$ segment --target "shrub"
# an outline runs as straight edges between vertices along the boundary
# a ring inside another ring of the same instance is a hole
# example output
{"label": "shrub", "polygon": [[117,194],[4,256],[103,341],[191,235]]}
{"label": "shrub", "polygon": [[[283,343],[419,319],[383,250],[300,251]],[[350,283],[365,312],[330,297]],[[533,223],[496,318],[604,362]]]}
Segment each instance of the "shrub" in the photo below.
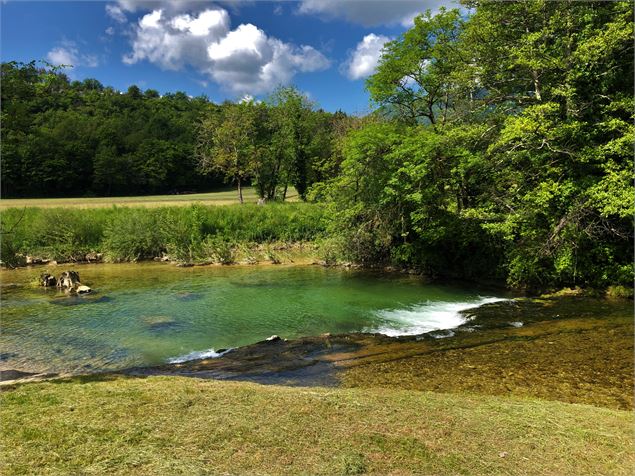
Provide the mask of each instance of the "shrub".
{"label": "shrub", "polygon": [[161,240],[161,232],[158,226],[157,211],[146,209],[118,209],[112,220],[108,222],[104,230],[103,249],[109,261],[131,261],[158,256],[166,249]]}

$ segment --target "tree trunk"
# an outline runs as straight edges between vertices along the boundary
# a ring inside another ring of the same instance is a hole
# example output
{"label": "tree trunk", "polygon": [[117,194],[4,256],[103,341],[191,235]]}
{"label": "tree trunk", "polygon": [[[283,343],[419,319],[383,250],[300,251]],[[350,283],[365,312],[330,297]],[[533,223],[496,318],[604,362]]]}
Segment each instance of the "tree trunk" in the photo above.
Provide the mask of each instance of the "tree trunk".
{"label": "tree trunk", "polygon": [[285,201],[288,187],[288,183],[285,183],[285,187],[284,188],[282,200],[283,202]]}
{"label": "tree trunk", "polygon": [[239,200],[240,203],[243,204],[244,200],[243,201],[242,186],[241,179],[239,176],[237,180],[237,185]]}

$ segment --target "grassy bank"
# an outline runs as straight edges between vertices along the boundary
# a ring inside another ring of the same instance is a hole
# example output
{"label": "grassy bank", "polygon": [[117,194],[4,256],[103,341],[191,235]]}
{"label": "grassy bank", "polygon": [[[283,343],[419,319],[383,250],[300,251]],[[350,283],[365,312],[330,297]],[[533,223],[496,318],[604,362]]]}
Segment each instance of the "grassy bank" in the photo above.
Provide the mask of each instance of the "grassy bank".
{"label": "grassy bank", "polygon": [[170,377],[135,378],[102,378],[24,385],[2,393],[3,474],[300,474],[412,474],[633,474],[632,416],[629,412],[554,402],[479,396],[472,397],[401,390],[294,388]]}
{"label": "grassy bank", "polygon": [[276,203],[260,206],[251,204],[227,206],[205,206],[199,204],[182,207],[139,208],[117,207],[88,209],[42,208],[8,209],[1,213],[3,231],[1,257],[4,264],[14,266],[23,264],[26,255],[61,261],[82,261],[87,253],[100,252],[109,261],[130,261],[149,259],[167,254],[171,259],[190,262],[198,260],[224,262],[231,259],[237,248],[275,242],[301,242],[314,240],[321,236],[325,228],[323,211],[319,206],[305,203]]}

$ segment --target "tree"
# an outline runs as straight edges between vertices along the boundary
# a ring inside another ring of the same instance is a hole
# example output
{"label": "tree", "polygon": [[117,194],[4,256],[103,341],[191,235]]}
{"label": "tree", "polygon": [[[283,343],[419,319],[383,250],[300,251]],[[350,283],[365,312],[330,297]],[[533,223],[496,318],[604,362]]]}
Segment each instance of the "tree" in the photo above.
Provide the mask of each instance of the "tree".
{"label": "tree", "polygon": [[453,75],[459,57],[455,48],[458,36],[463,24],[458,9],[447,11],[442,7],[437,15],[432,15],[429,11],[415,18],[413,27],[397,39],[386,44],[375,74],[367,80],[367,88],[373,100],[393,115],[411,124],[417,124],[423,120],[434,126],[439,122],[444,124],[453,105],[454,81]]}
{"label": "tree", "polygon": [[252,101],[233,104],[227,104],[219,111],[214,111],[205,118],[200,126],[199,141],[197,148],[200,169],[205,173],[216,170],[221,172],[226,178],[236,183],[239,200],[243,204],[242,186],[252,176],[257,148],[256,106]]}

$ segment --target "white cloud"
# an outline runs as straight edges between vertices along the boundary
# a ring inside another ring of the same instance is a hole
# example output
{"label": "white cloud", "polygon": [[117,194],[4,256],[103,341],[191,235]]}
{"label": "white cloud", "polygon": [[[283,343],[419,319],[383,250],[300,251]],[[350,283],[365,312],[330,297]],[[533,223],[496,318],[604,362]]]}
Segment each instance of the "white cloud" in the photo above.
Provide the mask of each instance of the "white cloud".
{"label": "white cloud", "polygon": [[143,16],[135,27],[132,43],[132,52],[123,58],[124,63],[133,64],[146,59],[164,69],[177,70],[190,66],[205,74],[225,88],[237,94],[258,94],[270,91],[280,84],[288,84],[296,73],[323,70],[331,64],[324,55],[309,45],[297,46],[266,35],[264,31],[251,24],[242,24],[230,31],[230,19],[226,10],[214,7],[192,15],[185,13],[171,13],[163,9],[155,10]]}
{"label": "white cloud", "polygon": [[119,23],[125,23],[127,20],[126,16],[124,12],[120,6],[115,4],[106,4],[105,8],[107,15],[111,17],[114,20]]}
{"label": "white cloud", "polygon": [[384,44],[392,39],[382,35],[377,35],[372,33],[365,36],[357,45],[355,49],[349,56],[346,62],[342,64],[340,71],[352,80],[364,78],[374,73],[379,61]]}
{"label": "white cloud", "polygon": [[330,63],[323,55],[312,47],[305,45],[298,47],[268,36],[261,30],[251,24],[242,24],[219,41],[211,44],[208,49],[209,57],[212,63],[209,71],[212,78],[229,89],[237,93],[246,93],[257,94],[270,91],[280,84],[288,84],[297,72],[308,72],[326,69]]}
{"label": "white cloud", "polygon": [[204,71],[209,65],[209,59],[207,55],[207,45],[221,38],[229,32],[229,16],[225,10],[207,10],[193,17],[188,14],[181,14],[171,17],[164,14],[163,10],[156,10],[141,17],[135,29],[134,38],[132,44],[132,52],[124,57],[123,61],[128,64],[133,64],[143,60],[147,60],[167,70],[179,70],[188,65]]}
{"label": "white cloud", "polygon": [[442,4],[450,7],[457,6],[453,0],[335,0],[302,0],[298,12],[305,14],[317,14],[329,18],[339,18],[366,26],[374,26],[382,24],[393,24],[400,23],[405,26],[411,26],[413,17],[428,10],[436,11]]}
{"label": "white cloud", "polygon": [[61,44],[61,46],[53,47],[47,54],[47,58],[50,63],[57,66],[63,65],[68,66],[75,66],[96,67],[100,64],[97,56],[92,54],[87,54],[81,53],[74,42],[65,40]]}

